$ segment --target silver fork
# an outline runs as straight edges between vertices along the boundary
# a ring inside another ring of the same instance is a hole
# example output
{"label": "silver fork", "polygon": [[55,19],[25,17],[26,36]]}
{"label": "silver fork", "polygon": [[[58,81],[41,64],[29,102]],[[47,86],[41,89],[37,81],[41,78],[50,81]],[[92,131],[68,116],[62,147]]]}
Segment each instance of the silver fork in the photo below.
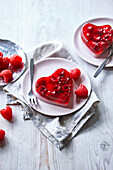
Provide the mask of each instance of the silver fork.
{"label": "silver fork", "polygon": [[105,66],[108,60],[113,54],[113,44],[110,49],[110,51],[108,55],[104,61],[100,64],[100,67],[99,65],[95,72],[93,76],[95,78],[98,76]]}
{"label": "silver fork", "polygon": [[30,90],[28,94],[29,100],[32,106],[33,105],[37,105],[37,102],[36,97],[33,93],[32,87],[33,83],[34,71],[34,60],[32,57],[30,60]]}

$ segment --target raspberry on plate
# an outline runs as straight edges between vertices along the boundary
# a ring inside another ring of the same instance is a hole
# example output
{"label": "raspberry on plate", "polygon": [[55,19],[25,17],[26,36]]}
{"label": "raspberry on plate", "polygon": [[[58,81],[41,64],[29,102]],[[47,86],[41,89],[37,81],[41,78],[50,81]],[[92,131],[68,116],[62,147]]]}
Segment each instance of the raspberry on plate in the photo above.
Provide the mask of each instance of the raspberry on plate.
{"label": "raspberry on plate", "polygon": [[2,59],[2,63],[3,67],[2,65],[3,69],[8,69],[9,65],[9,58],[7,57],[3,57]]}
{"label": "raspberry on plate", "polygon": [[12,108],[8,106],[6,106],[6,108],[1,110],[0,113],[4,119],[5,118],[7,120],[11,120],[12,118]]}
{"label": "raspberry on plate", "polygon": [[0,66],[2,63],[2,58],[4,57],[0,56]]}
{"label": "raspberry on plate", "polygon": [[0,130],[0,141],[4,139],[5,133],[5,131],[1,129]]}
{"label": "raspberry on plate", "polygon": [[70,74],[73,79],[76,80],[80,77],[81,73],[81,71],[77,68],[70,70]]}
{"label": "raspberry on plate", "polygon": [[0,71],[2,71],[3,67],[2,61],[3,55],[1,51],[0,54]]}
{"label": "raspberry on plate", "polygon": [[85,85],[82,84],[81,83],[75,92],[76,95],[80,97],[88,97],[88,91]]}
{"label": "raspberry on plate", "polygon": [[3,57],[3,53],[1,51],[0,53],[0,57]]}
{"label": "raspberry on plate", "polygon": [[3,78],[6,83],[11,81],[13,78],[13,74],[11,70],[10,69],[6,69],[2,71],[1,70],[0,77]]}
{"label": "raspberry on plate", "polygon": [[0,73],[3,69],[2,64],[2,61],[0,61]]}
{"label": "raspberry on plate", "polygon": [[11,56],[10,58],[10,62],[11,66],[13,66],[15,68],[20,68],[22,63],[22,58],[18,55],[14,54],[16,55]]}

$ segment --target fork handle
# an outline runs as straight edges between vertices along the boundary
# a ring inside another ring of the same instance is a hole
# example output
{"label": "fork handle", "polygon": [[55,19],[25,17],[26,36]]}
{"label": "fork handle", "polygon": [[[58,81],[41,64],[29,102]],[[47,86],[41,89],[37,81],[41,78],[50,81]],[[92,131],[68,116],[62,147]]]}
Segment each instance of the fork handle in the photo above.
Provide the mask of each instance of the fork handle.
{"label": "fork handle", "polygon": [[104,59],[104,63],[103,61],[102,63],[96,70],[93,77],[96,78],[100,73],[106,64],[106,63],[111,56],[113,52],[112,53],[112,49],[111,49],[109,54],[105,60]]}
{"label": "fork handle", "polygon": [[30,74],[31,86],[31,90],[32,88],[33,81],[34,73],[34,59],[32,57],[30,60]]}

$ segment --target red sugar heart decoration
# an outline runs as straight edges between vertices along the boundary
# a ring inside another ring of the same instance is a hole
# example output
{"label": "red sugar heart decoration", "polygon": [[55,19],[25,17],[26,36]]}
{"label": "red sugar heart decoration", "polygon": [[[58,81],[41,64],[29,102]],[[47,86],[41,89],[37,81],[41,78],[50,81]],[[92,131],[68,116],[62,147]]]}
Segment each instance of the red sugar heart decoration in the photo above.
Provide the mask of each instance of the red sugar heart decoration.
{"label": "red sugar heart decoration", "polygon": [[35,89],[38,96],[41,100],[46,102],[48,103],[55,104],[63,106],[67,106],[69,105],[73,89],[72,80],[72,79],[69,72],[65,69],[61,68],[59,68],[51,75],[47,77],[42,77],[37,80],[35,84]]}
{"label": "red sugar heart decoration", "polygon": [[111,26],[109,25],[96,26],[96,25],[90,23],[86,23],[82,28],[81,35],[83,41],[86,45],[94,54],[99,55],[101,54],[111,46],[113,41],[113,30]]}

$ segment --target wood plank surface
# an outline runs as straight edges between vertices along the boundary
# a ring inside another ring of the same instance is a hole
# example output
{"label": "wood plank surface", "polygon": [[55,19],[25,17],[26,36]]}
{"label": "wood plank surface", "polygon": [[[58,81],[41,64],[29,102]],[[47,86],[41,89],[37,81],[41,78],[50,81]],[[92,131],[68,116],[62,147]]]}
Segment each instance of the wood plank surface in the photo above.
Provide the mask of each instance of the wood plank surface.
{"label": "wood plank surface", "polygon": [[[22,110],[21,106],[12,106],[13,112],[13,118],[12,122],[5,121],[0,115],[0,129],[4,129],[6,132],[6,137],[4,142],[0,142],[0,170],[76,170],[113,170],[113,98],[113,68],[104,69],[100,75],[95,80],[92,76],[96,68],[96,67],[87,63],[78,56],[73,45],[73,33],[80,24],[89,19],[100,17],[108,17],[113,18],[113,1],[109,0],[105,1],[101,0],[62,0],[12,0],[0,0],[0,39],[9,39],[22,46],[25,51],[40,43],[51,40],[59,40],[66,44],[68,48],[73,55],[75,60],[86,72],[89,76],[91,81],[92,87],[95,91],[100,99],[100,103],[96,109],[96,113],[80,131],[78,135],[62,150],[60,151],[45,137],[41,134],[31,121],[23,121],[22,114]],[[0,109],[4,108],[6,103],[6,98],[5,93],[1,87],[0,90]]]}

